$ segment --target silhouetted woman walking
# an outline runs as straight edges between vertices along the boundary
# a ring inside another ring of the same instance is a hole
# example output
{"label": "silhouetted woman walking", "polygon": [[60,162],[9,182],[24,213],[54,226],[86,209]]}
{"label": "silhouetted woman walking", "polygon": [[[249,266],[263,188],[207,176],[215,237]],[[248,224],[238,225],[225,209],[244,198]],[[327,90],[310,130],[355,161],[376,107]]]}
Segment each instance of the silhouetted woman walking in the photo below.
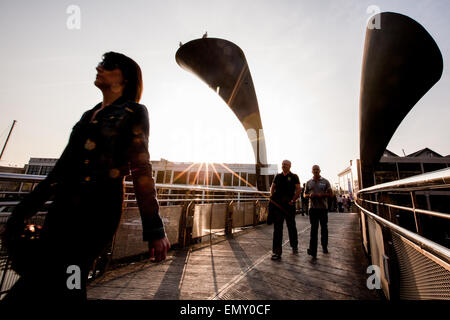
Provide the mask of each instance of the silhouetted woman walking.
{"label": "silhouetted woman walking", "polygon": [[[84,113],[79,122],[74,126],[67,146],[51,172],[15,209],[8,221],[4,239],[12,258],[21,254],[16,246],[23,231],[26,219],[34,215],[47,200],[54,199],[48,211],[36,250],[29,253],[25,263],[16,262],[22,275],[5,300],[32,299],[86,299],[86,283],[88,272],[94,261],[112,239],[121,218],[124,190],[123,184],[125,175],[132,174],[136,197],[141,214],[143,229],[143,240],[148,242],[151,255],[157,262],[165,259],[169,245],[160,215],[148,149],[149,121],[147,108],[139,103],[142,91],[142,77],[140,68],[135,61],[120,53],[107,52],[96,68],[97,76],[94,83],[103,93],[103,101]],[[80,289],[68,284],[68,278],[72,275],[70,266],[78,266],[81,271],[81,284]]]}

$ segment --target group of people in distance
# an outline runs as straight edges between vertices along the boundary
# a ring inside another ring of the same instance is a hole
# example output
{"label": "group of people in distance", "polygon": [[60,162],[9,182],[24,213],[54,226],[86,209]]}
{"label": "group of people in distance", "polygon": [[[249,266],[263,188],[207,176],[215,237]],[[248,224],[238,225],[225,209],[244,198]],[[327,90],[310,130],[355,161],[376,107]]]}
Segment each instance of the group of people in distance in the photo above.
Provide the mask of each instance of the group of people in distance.
{"label": "group of people in distance", "polygon": [[351,201],[352,201],[350,194],[349,196],[343,195],[338,195],[337,198],[338,212],[344,212],[344,210],[348,210],[346,211],[350,212],[351,205]]}

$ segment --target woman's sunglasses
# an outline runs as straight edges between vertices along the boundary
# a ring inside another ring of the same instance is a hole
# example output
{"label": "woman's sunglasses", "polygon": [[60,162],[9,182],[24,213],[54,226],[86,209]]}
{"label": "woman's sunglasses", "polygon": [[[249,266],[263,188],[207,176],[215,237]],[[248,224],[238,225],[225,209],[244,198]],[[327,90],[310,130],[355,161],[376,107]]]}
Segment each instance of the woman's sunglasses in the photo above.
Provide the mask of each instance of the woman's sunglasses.
{"label": "woman's sunglasses", "polygon": [[116,63],[112,61],[108,60],[104,60],[100,62],[99,61],[98,67],[101,67],[106,70],[111,71],[115,69],[119,68],[119,65]]}

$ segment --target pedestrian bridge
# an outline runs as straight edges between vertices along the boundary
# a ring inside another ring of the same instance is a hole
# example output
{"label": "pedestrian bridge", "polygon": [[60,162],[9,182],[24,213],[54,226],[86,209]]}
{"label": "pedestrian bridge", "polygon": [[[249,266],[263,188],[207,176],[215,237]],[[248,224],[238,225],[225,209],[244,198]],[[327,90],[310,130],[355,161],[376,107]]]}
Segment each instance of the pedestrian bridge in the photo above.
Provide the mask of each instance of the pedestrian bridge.
{"label": "pedestrian bridge", "polygon": [[[341,213],[329,212],[329,254],[318,253],[316,261],[305,253],[309,243],[310,224],[308,217],[297,213],[296,220],[299,237],[299,254],[292,254],[288,241],[287,228],[284,228],[283,256],[280,262],[271,260],[273,226],[266,225],[268,193],[250,189],[229,189],[197,186],[157,185],[160,210],[172,248],[166,261],[155,263],[141,258],[148,249],[142,241],[140,219],[131,183],[127,184],[127,206],[113,241],[92,267],[88,289],[88,299],[129,300],[167,299],[174,300],[220,299],[227,300],[257,299],[262,300],[330,300],[425,299],[450,299],[450,266],[448,201],[450,185],[450,168],[378,185],[360,191],[351,212]],[[11,269],[5,250],[0,250],[0,300],[19,277]],[[22,184],[39,182],[43,177],[7,174],[0,174],[0,180]],[[17,204],[24,191],[4,193],[0,206],[3,211],[8,211]],[[40,225],[45,217],[45,208],[28,222]],[[429,209],[422,208],[424,196],[434,201]],[[0,231],[9,214],[1,212],[0,217]]]}

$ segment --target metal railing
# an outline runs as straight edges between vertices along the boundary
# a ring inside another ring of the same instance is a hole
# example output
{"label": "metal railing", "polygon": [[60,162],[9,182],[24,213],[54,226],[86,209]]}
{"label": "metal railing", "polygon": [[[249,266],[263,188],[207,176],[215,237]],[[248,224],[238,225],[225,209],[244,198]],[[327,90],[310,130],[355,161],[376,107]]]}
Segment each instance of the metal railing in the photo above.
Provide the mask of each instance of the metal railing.
{"label": "metal railing", "polygon": [[[166,232],[172,245],[183,247],[196,243],[205,242],[208,246],[216,239],[264,222],[267,216],[267,206],[270,193],[249,188],[239,189],[214,186],[156,184],[161,215],[165,224]],[[136,224],[140,219],[133,188],[133,183],[125,180],[125,207],[119,227],[110,246],[96,261],[90,273],[91,280],[105,271],[111,261],[119,261],[134,256],[145,254],[148,249],[141,236],[142,227],[140,223]],[[45,176],[30,175],[7,173],[0,173],[0,180],[12,184],[14,190],[0,192],[0,209],[6,209],[6,212],[0,212],[0,233],[9,216],[11,209],[20,202],[21,198],[29,192],[22,190],[27,183],[27,190],[32,190],[34,185],[45,179]],[[20,277],[12,270],[6,251],[0,244],[0,300]],[[46,213],[44,208],[43,212],[37,213],[28,223],[42,224],[45,218]],[[129,237],[130,233],[135,236]],[[52,202],[48,200],[47,205]]]}
{"label": "metal railing", "polygon": [[[365,251],[370,256],[373,265],[377,265],[380,269],[381,286],[388,299],[450,299],[450,252],[449,248],[450,232],[450,213],[436,210],[435,208],[450,210],[450,168],[373,186],[359,191],[355,203],[360,210],[362,239]],[[408,207],[407,201],[411,202]]]}

